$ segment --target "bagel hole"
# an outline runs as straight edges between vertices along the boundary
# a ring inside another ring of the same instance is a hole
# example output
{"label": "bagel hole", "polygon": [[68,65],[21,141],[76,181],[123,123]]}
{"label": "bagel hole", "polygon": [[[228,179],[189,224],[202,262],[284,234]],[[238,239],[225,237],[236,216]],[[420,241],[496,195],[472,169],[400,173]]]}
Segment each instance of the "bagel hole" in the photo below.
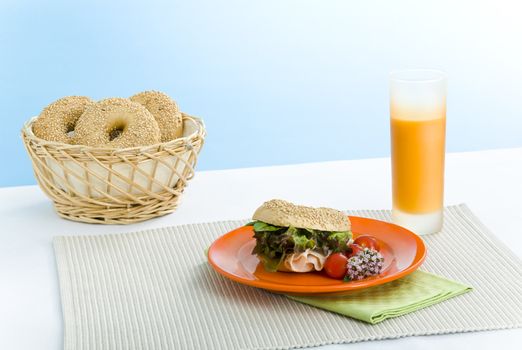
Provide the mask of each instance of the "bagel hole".
{"label": "bagel hole", "polygon": [[120,137],[123,132],[123,128],[115,128],[111,130],[109,134],[109,140],[112,141],[119,137]]}
{"label": "bagel hole", "polygon": [[125,129],[125,123],[122,121],[116,121],[113,125],[109,132],[109,141],[112,141],[116,139],[121,136]]}
{"label": "bagel hole", "polygon": [[72,138],[74,137],[75,133],[75,126],[74,124],[70,124],[68,125],[67,126],[66,133],[67,137]]}

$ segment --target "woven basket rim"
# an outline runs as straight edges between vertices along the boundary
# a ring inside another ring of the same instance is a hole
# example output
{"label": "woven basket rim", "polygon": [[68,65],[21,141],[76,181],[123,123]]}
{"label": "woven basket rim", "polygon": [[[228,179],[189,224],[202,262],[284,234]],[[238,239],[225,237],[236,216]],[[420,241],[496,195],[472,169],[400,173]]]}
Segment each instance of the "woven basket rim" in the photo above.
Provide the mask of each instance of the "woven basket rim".
{"label": "woven basket rim", "polygon": [[178,143],[185,144],[189,140],[195,139],[198,135],[205,136],[206,132],[205,126],[203,120],[200,118],[182,112],[183,121],[188,120],[192,121],[197,127],[195,131],[189,135],[181,137],[168,141],[150,145],[122,148],[100,147],[84,145],[76,145],[65,143],[45,140],[34,135],[32,128],[32,125],[39,116],[35,116],[25,122],[21,130],[23,139],[24,138],[30,139],[43,146],[59,147],[63,149],[76,150],[82,150],[92,152],[106,152],[110,153],[131,152],[141,152],[161,148],[168,148],[173,145]]}

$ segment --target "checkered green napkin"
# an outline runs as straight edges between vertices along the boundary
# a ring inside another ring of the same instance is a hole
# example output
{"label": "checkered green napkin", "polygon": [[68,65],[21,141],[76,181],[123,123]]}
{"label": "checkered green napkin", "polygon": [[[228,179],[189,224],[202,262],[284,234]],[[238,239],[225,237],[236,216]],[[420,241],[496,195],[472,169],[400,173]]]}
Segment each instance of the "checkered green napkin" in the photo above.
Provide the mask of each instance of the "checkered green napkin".
{"label": "checkered green napkin", "polygon": [[343,296],[305,296],[287,296],[297,301],[357,319],[368,323],[375,324],[392,317],[400,316],[440,302],[472,290],[469,286],[426,272],[418,270],[410,275],[388,283],[359,291],[355,291]]}

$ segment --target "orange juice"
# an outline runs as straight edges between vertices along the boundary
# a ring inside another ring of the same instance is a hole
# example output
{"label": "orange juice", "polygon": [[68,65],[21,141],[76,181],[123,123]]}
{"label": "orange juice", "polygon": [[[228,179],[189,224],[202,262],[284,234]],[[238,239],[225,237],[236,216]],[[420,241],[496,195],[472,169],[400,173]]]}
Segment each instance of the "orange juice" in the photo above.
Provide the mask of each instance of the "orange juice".
{"label": "orange juice", "polygon": [[442,209],[443,202],[445,139],[445,112],[439,117],[431,119],[402,119],[397,109],[392,108],[391,127],[392,155],[393,203],[395,209],[412,214],[419,214],[432,213]]}
{"label": "orange juice", "polygon": [[409,229],[418,234],[426,234],[438,232],[442,228],[443,213],[444,171],[446,115],[446,74],[440,71],[427,69],[408,69],[390,73],[390,107],[393,203],[392,218],[393,222]]}

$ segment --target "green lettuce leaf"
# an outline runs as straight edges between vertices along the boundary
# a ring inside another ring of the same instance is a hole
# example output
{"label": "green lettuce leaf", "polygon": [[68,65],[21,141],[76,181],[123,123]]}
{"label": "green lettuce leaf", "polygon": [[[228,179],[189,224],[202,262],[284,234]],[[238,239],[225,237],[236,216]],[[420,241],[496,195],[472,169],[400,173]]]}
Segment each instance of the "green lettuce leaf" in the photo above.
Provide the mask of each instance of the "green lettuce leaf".
{"label": "green lettuce leaf", "polygon": [[348,247],[347,245],[348,241],[352,238],[352,232],[350,231],[343,231],[339,232],[332,232],[328,234],[327,239],[329,248],[334,252],[342,252],[346,251]]}
{"label": "green lettuce leaf", "polygon": [[301,252],[307,249],[314,249],[316,246],[316,242],[313,238],[313,232],[306,230],[311,237],[309,238],[307,234],[302,229],[298,229],[290,226],[285,233],[291,235],[294,246],[295,251]]}
{"label": "green lettuce leaf", "polygon": [[333,241],[341,242],[345,242],[349,241],[352,237],[352,235],[351,231],[341,231],[339,232],[331,232],[328,236],[328,240]]}
{"label": "green lettuce leaf", "polygon": [[276,226],[265,223],[261,221],[255,221],[253,225],[255,231],[259,232],[268,231],[278,231],[284,229],[283,227]]}

